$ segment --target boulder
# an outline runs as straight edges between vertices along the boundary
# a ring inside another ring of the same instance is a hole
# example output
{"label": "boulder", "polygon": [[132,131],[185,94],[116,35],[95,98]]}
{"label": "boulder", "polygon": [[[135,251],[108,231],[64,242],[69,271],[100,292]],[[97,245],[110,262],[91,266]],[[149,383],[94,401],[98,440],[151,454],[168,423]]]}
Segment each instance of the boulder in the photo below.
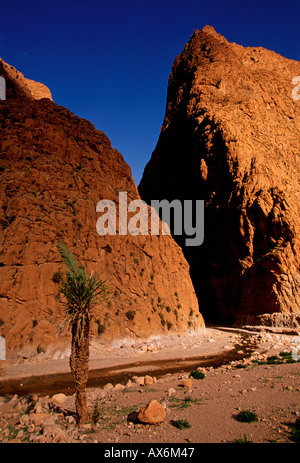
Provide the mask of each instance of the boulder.
{"label": "boulder", "polygon": [[149,424],[158,424],[164,421],[166,415],[166,411],[164,407],[161,403],[156,400],[152,400],[141,409],[138,414],[138,418],[142,423]]}

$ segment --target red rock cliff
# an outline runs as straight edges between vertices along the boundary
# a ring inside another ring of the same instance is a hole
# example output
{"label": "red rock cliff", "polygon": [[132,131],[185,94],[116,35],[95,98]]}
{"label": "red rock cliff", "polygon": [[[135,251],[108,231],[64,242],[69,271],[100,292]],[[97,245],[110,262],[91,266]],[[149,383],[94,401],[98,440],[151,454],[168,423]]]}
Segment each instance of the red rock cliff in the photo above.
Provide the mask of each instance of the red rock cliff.
{"label": "red rock cliff", "polygon": [[300,75],[300,64],[260,47],[252,48],[230,43],[210,26],[206,26],[200,33],[197,29],[183,51],[175,60],[169,80],[166,113],[157,146],[145,170],[139,189],[142,199],[205,199],[205,243],[198,248],[182,248],[191,267],[191,274],[204,318],[209,321],[241,324],[246,323],[300,323],[299,227],[300,167],[299,156],[300,126],[300,101],[292,98],[292,78]]}
{"label": "red rock cliff", "polygon": [[98,236],[96,229],[96,205],[102,199],[117,201],[119,192],[127,192],[129,201],[139,197],[130,169],[119,152],[114,149],[104,133],[95,129],[91,123],[77,117],[68,110],[52,102],[50,92],[44,87],[16,78],[14,70],[2,64],[0,75],[4,76],[7,82],[7,101],[0,101],[0,323],[0,335],[5,335],[8,357],[18,354],[26,355],[65,348],[69,344],[62,327],[63,311],[55,296],[58,288],[52,280],[54,273],[65,268],[56,248],[57,242],[64,241],[76,258],[89,269],[101,273],[113,295],[103,306],[93,325],[93,340],[98,341],[127,337],[135,339],[155,334],[174,334],[197,329],[204,324],[189,274],[189,268],[180,249],[170,236]]}

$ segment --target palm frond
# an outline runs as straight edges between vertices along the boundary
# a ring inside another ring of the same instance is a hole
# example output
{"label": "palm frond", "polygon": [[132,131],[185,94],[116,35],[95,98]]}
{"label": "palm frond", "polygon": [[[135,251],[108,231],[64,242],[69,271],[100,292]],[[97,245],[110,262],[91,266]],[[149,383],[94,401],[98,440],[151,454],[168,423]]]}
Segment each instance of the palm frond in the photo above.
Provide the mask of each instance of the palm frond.
{"label": "palm frond", "polygon": [[59,243],[57,246],[59,252],[61,256],[64,260],[66,265],[70,272],[74,274],[74,275],[85,274],[83,267],[78,265],[78,264],[75,258],[71,252],[68,248],[64,243]]}

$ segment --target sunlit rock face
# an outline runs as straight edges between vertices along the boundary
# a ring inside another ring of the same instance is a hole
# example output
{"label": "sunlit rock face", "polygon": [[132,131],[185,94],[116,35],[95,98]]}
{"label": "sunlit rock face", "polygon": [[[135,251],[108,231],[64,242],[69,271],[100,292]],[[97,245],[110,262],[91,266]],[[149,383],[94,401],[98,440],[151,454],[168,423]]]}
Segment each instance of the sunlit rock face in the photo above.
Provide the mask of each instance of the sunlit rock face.
{"label": "sunlit rock face", "polygon": [[192,279],[205,321],[240,324],[260,322],[269,318],[264,315],[285,314],[271,318],[287,325],[295,322],[300,309],[299,238],[299,204],[300,191],[299,182],[300,100],[295,99],[294,77],[300,75],[300,63],[285,58],[271,51],[258,47],[252,48],[230,43],[210,26],[195,32],[181,54],[175,59],[169,80],[166,113],[157,145],[145,170],[139,188],[140,196],[148,202],[152,199],[205,199],[205,242],[199,247],[186,247],[179,236],[174,236],[190,265]]}
{"label": "sunlit rock face", "polygon": [[54,103],[49,90],[41,84],[30,83],[17,71],[1,61],[0,74],[5,78],[7,86],[7,100],[0,102],[0,334],[5,336],[7,356],[40,354],[52,351],[57,358],[57,350],[64,351],[70,342],[65,329],[63,307],[55,297],[59,287],[54,281],[56,272],[65,272],[66,268],[57,250],[57,244],[64,241],[78,261],[90,270],[100,272],[110,291],[110,297],[99,307],[92,323],[92,335],[94,344],[125,337],[133,339],[144,338],[155,334],[167,335],[199,330],[204,324],[189,273],[189,267],[180,248],[171,236],[131,235],[113,235],[100,236],[95,227],[100,215],[96,210],[97,204],[104,199],[114,202],[118,208],[119,192],[127,192],[127,203],[140,198],[129,167],[104,133],[95,129],[91,123],[72,114],[69,110]]}

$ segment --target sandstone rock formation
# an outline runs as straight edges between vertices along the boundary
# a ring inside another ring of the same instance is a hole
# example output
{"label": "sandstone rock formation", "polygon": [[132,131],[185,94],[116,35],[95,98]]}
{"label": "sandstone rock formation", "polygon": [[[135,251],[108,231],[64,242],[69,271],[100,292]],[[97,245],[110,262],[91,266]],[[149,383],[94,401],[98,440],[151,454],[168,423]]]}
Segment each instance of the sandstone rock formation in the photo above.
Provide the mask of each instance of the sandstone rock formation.
{"label": "sandstone rock formation", "polygon": [[169,80],[166,113],[157,146],[145,170],[139,189],[142,198],[148,202],[152,199],[205,199],[205,240],[201,247],[184,247],[180,237],[174,237],[182,247],[191,268],[191,274],[201,311],[206,321],[241,324],[246,323],[260,323],[260,315],[278,313],[286,314],[285,325],[290,314],[300,314],[299,234],[300,230],[299,205],[299,181],[300,101],[292,98],[292,79],[300,74],[300,64],[260,47],[252,48],[230,43],[210,26],[205,26],[201,32],[196,30],[182,52],[175,60]]}
{"label": "sandstone rock formation", "polygon": [[6,63],[0,58],[0,75],[6,79],[6,86],[7,100],[18,99],[26,99],[31,101],[40,99],[45,98],[52,100],[52,96],[50,91],[44,84],[36,82],[32,80],[25,78],[23,74],[17,70],[12,66]]}
{"label": "sandstone rock formation", "polygon": [[43,87],[30,84],[7,65],[1,63],[0,74],[6,79],[8,92],[7,101],[0,101],[0,270],[0,335],[5,335],[8,358],[16,354],[26,356],[65,348],[70,344],[63,328],[63,309],[55,297],[58,287],[53,281],[56,272],[66,270],[56,247],[59,241],[65,242],[77,259],[91,271],[100,272],[111,292],[111,298],[101,307],[93,325],[94,340],[102,342],[118,338],[142,338],[154,334],[173,334],[203,327],[203,320],[199,312],[197,299],[189,275],[189,268],[180,249],[170,236],[108,236],[99,236],[96,230],[96,222],[100,215],[96,211],[96,205],[102,198],[117,202],[119,192],[128,192],[128,201],[139,197],[130,169],[119,152],[113,149],[106,135],[87,121],[79,118],[63,107],[56,105],[50,98],[50,92]]}

